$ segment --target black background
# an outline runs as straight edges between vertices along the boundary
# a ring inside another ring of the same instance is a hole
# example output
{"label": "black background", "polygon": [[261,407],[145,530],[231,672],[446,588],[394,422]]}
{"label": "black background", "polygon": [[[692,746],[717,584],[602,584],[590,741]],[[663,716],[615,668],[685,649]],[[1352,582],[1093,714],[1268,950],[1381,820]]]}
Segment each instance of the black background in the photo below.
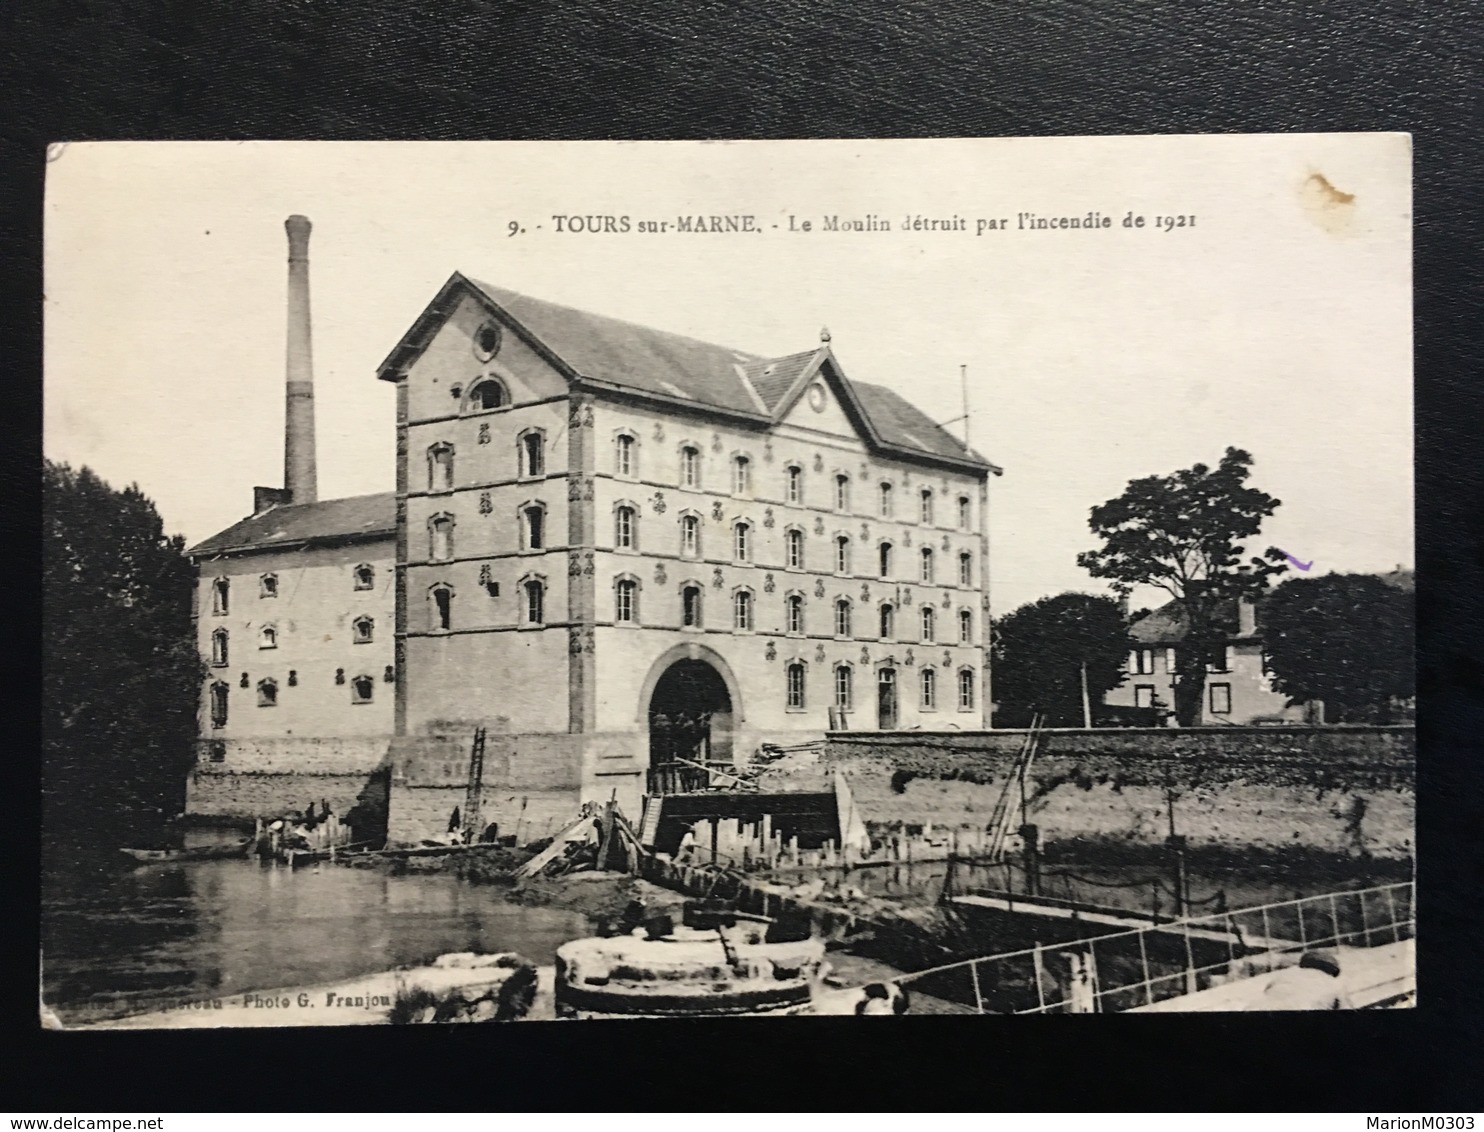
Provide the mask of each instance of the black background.
{"label": "black background", "polygon": [[[1038,3],[610,4],[443,2],[13,0],[0,15],[0,136],[7,145],[0,187],[17,242],[4,262],[5,513],[7,643],[0,832],[13,896],[6,919],[8,1021],[18,1032],[3,1065],[5,1105],[17,1111],[208,1111],[916,1109],[1453,1111],[1484,1108],[1484,983],[1481,926],[1484,748],[1484,481],[1477,438],[1484,425],[1484,253],[1481,178],[1484,11],[1477,3],[1258,2],[1242,4],[1042,1]],[[45,142],[121,138],[745,138],[1042,135],[1399,130],[1414,134],[1420,740],[1418,849],[1421,863],[1420,1009],[1326,1016],[818,1019],[741,1022],[139,1034],[55,1034],[36,1031],[35,698],[40,617],[34,594],[41,390],[41,201]]]}

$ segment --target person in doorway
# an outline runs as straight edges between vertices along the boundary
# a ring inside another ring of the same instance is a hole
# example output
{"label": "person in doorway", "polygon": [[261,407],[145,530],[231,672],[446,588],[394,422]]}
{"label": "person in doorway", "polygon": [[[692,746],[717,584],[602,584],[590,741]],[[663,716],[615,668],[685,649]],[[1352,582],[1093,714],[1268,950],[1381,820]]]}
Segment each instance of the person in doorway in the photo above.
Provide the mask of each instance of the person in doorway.
{"label": "person in doorway", "polygon": [[688,828],[682,838],[676,860],[680,863],[688,863],[694,855],[697,844],[697,840],[694,826]]}
{"label": "person in doorway", "polygon": [[1253,1009],[1267,1011],[1294,1010],[1330,1010],[1349,1009],[1350,1005],[1340,978],[1341,970],[1337,954],[1327,948],[1305,952],[1297,965],[1281,968],[1267,977],[1261,996]]}

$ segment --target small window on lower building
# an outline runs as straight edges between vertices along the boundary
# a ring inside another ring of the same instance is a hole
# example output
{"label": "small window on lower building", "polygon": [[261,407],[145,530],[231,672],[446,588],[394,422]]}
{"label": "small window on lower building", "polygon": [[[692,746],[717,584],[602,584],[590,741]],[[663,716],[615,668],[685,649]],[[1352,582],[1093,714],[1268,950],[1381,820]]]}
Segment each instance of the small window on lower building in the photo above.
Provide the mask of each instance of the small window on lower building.
{"label": "small window on lower building", "polygon": [[1209,689],[1210,699],[1210,709],[1213,714],[1224,715],[1231,713],[1231,685],[1226,683],[1211,684]]}
{"label": "small window on lower building", "polygon": [[371,676],[362,674],[355,677],[351,680],[352,698],[352,703],[364,703],[371,702],[374,692],[374,681]]}
{"label": "small window on lower building", "polygon": [[805,708],[805,669],[803,663],[795,662],[789,664],[786,670],[787,692],[787,708],[794,710],[801,710]]}
{"label": "small window on lower building", "polygon": [[1134,689],[1135,707],[1144,708],[1150,708],[1154,706],[1155,687],[1151,685],[1136,685]]}
{"label": "small window on lower building", "polygon": [[258,706],[263,707],[276,706],[278,701],[278,688],[276,682],[270,678],[259,681],[257,686]]}

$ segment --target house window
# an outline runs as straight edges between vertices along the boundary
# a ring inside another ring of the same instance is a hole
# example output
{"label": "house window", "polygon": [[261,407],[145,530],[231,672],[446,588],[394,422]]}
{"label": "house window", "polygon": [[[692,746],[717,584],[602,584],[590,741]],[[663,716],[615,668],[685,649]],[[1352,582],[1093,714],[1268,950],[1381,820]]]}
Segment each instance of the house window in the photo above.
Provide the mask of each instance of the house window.
{"label": "house window", "polygon": [[260,629],[259,638],[259,649],[276,649],[277,645],[277,634],[276,627],[267,624]]}
{"label": "house window", "polygon": [[228,721],[229,693],[229,685],[220,681],[213,684],[210,689],[209,704],[211,727],[216,728],[225,727]]}
{"label": "house window", "polygon": [[374,619],[368,616],[356,618],[352,623],[353,631],[353,643],[358,644],[372,643],[374,635]]}
{"label": "house window", "polygon": [[528,504],[521,512],[521,525],[525,550],[539,550],[545,548],[544,507],[539,504]]}
{"label": "house window", "polygon": [[892,547],[889,542],[882,542],[879,547],[879,576],[884,579],[891,577]]}
{"label": "house window", "polygon": [[448,515],[440,515],[430,519],[430,561],[447,561],[453,558],[453,517]]}
{"label": "house window", "polygon": [[268,573],[260,576],[260,598],[276,598],[278,594],[278,578],[276,574]]}
{"label": "house window", "polygon": [[746,590],[739,590],[734,595],[734,629],[738,630],[751,631],[753,627],[753,596],[751,592]]}
{"label": "house window", "polygon": [[1177,652],[1175,648],[1171,647],[1167,647],[1164,651],[1164,655],[1165,671],[1170,674],[1174,674],[1178,671],[1177,666]]}
{"label": "house window", "polygon": [[615,474],[621,477],[631,477],[635,476],[636,460],[636,439],[630,434],[619,434],[615,440]]}
{"label": "house window", "polygon": [[848,512],[850,508],[849,477],[844,474],[837,474],[835,478],[834,501],[835,510],[842,512]]}
{"label": "house window", "polygon": [[751,490],[751,466],[750,459],[744,455],[739,455],[733,458],[733,495],[748,495]]}
{"label": "house window", "polygon": [[849,599],[841,598],[836,600],[834,608],[835,612],[834,628],[835,626],[835,636],[847,638],[852,635],[852,607]]}
{"label": "house window", "polygon": [[834,700],[836,708],[843,711],[851,711],[853,707],[853,670],[847,665],[840,665],[834,669]]}
{"label": "house window", "polygon": [[1231,685],[1227,683],[1216,683],[1210,685],[1209,690],[1211,713],[1219,715],[1226,715],[1231,713]]}
{"label": "house window", "polygon": [[934,497],[931,489],[924,488],[920,493],[920,522],[925,525],[932,525],[934,521]]}
{"label": "house window", "polygon": [[893,488],[890,483],[884,482],[879,485],[879,513],[881,518],[886,519],[892,518],[893,512]]}
{"label": "house window", "polygon": [[973,643],[973,616],[971,610],[960,610],[958,614],[958,621],[959,643],[967,645]]}
{"label": "house window", "polygon": [[802,504],[802,494],[803,472],[801,468],[795,465],[789,465],[786,470],[786,501],[791,504]]}
{"label": "house window", "polygon": [[921,562],[920,571],[920,579],[922,583],[931,584],[935,581],[935,556],[932,548],[923,548],[920,555]]}
{"label": "house window", "polygon": [[734,525],[734,560],[741,562],[749,561],[751,553],[750,524],[741,520]]}
{"label": "house window", "polygon": [[630,624],[637,622],[637,582],[631,579],[619,579],[615,585],[615,622]]}
{"label": "house window", "polygon": [[521,434],[518,445],[519,469],[518,474],[522,477],[537,477],[545,474],[544,448],[544,435],[538,431],[532,431]]}
{"label": "house window", "polygon": [[691,514],[681,516],[681,554],[686,557],[699,557],[700,521],[698,516]]}
{"label": "house window", "polygon": [[791,710],[803,710],[805,706],[805,669],[803,663],[793,662],[786,667],[786,682],[787,708]]}
{"label": "house window", "polygon": [[1213,646],[1207,665],[1207,671],[1213,673],[1225,673],[1231,671],[1232,663],[1232,649],[1230,645]]}
{"label": "house window", "polygon": [[537,625],[544,624],[544,583],[536,578],[524,583],[525,603],[525,620],[527,624]]}
{"label": "house window", "polygon": [[374,568],[368,564],[361,564],[355,567],[353,574],[353,588],[358,591],[374,589]]}
{"label": "house window", "polygon": [[374,679],[368,675],[358,675],[351,680],[352,698],[352,703],[367,703],[372,701],[374,690]]}
{"label": "house window", "polygon": [[966,668],[961,670],[958,675],[958,692],[959,710],[967,711],[974,709],[975,697],[975,672],[971,669]]}
{"label": "house window", "polygon": [[700,628],[702,624],[702,589],[696,585],[687,585],[682,590],[682,625],[691,628]]}
{"label": "house window", "polygon": [[804,536],[802,531],[795,529],[791,529],[786,532],[786,566],[791,569],[802,569],[804,565]]}
{"label": "house window", "polygon": [[1135,697],[1135,707],[1144,708],[1152,708],[1154,704],[1155,687],[1151,685],[1136,685],[1134,689]]}
{"label": "house window", "polygon": [[637,519],[635,507],[627,505],[621,505],[615,509],[615,547],[619,549],[635,549],[637,544],[636,531]]}
{"label": "house window", "polygon": [[889,603],[883,603],[879,610],[879,637],[883,640],[890,640],[894,635],[894,607]]}
{"label": "house window", "polygon": [[428,490],[432,492],[444,492],[453,490],[453,466],[454,450],[452,444],[440,443],[430,447],[427,454],[428,468]]}
{"label": "house window", "polygon": [[969,496],[959,496],[957,503],[957,513],[958,525],[960,529],[968,530],[971,525],[971,508]]}
{"label": "house window", "polygon": [[922,710],[936,710],[937,706],[936,697],[936,682],[937,674],[935,669],[925,666],[920,673],[921,706]]}
{"label": "house window", "polygon": [[803,634],[805,630],[804,625],[804,598],[796,594],[786,597],[786,616],[787,632],[793,634]]}
{"label": "house window", "polygon": [[923,643],[933,643],[935,639],[935,609],[931,606],[923,605],[920,612],[921,630],[921,639]]}
{"label": "house window", "polygon": [[212,582],[212,612],[216,615],[226,615],[229,611],[230,582],[227,578],[218,578]]}
{"label": "house window", "polygon": [[229,635],[227,630],[223,628],[213,631],[211,638],[211,663],[216,666],[226,666],[229,662]]}
{"label": "house window", "polygon": [[701,484],[701,453],[696,447],[686,446],[681,449],[681,485],[688,488],[699,488]]}
{"label": "house window", "polygon": [[475,385],[469,396],[469,403],[472,408],[479,410],[489,410],[503,407],[509,403],[509,398],[506,390],[502,383],[494,379],[485,379]]}
{"label": "house window", "polygon": [[1129,672],[1136,674],[1152,674],[1154,670],[1154,649],[1137,649],[1130,652],[1129,661]]}
{"label": "house window", "polygon": [[850,543],[848,536],[841,535],[835,538],[835,571],[839,574],[848,574],[851,568]]}
{"label": "house window", "polygon": [[451,608],[453,593],[451,589],[445,586],[436,586],[430,590],[429,595],[432,627],[436,630],[446,631],[451,628]]}
{"label": "house window", "polygon": [[257,683],[258,707],[270,707],[277,706],[278,687],[275,680],[271,678],[265,678]]}
{"label": "house window", "polygon": [[958,583],[961,587],[972,588],[973,584],[973,559],[972,554],[966,552],[959,554],[958,565]]}

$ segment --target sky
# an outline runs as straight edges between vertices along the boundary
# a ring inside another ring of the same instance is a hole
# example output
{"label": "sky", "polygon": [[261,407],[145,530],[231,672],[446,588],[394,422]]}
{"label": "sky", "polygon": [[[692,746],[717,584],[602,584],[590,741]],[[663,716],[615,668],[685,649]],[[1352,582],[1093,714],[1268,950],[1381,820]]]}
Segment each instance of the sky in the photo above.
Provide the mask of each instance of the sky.
{"label": "sky", "polygon": [[[394,391],[374,370],[453,271],[549,300],[771,357],[814,348],[824,326],[848,377],[893,387],[940,422],[962,414],[960,366],[968,366],[971,443],[1005,472],[990,482],[992,607],[996,614],[1061,591],[1108,592],[1075,564],[1077,552],[1094,547],[1087,513],[1136,478],[1218,460],[1229,444],[1253,453],[1252,483],[1283,501],[1249,552],[1275,545],[1324,571],[1382,571],[1413,564],[1410,140],[1403,134],[792,142],[90,143],[62,146],[49,159],[46,208],[45,455],[92,469],[117,486],[135,482],[157,503],[168,529],[195,543],[248,514],[253,485],[281,485],[287,215],[309,215],[320,498],[393,489]],[[676,233],[675,218],[690,215],[753,215],[760,232]],[[556,216],[628,216],[629,233],[558,232]],[[1020,230],[1020,215],[1111,219],[1108,227]],[[829,215],[889,221],[891,231],[826,232]],[[951,222],[937,230],[900,230],[910,216]],[[642,220],[670,220],[670,232],[640,233]],[[1158,216],[1185,216],[1184,226],[1156,227]],[[1135,593],[1135,606],[1162,600],[1153,590]]]}

